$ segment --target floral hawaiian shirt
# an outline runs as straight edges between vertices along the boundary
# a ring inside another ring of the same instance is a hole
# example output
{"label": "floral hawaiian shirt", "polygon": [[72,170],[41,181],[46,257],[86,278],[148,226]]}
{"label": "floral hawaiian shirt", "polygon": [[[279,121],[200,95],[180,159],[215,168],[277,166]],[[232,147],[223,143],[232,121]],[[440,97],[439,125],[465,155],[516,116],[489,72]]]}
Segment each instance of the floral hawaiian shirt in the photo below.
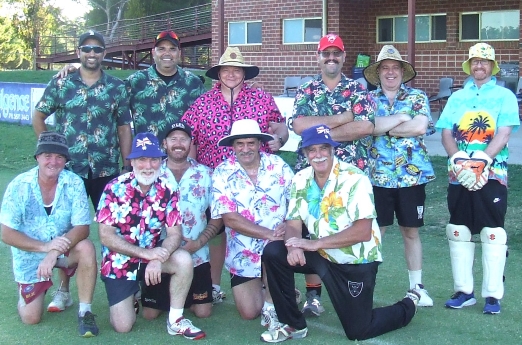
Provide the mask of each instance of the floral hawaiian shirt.
{"label": "floral hawaiian shirt", "polygon": [[[166,179],[160,176],[151,186],[150,190],[144,195],[141,190],[133,172],[118,176],[107,184],[102,195],[95,218],[97,222],[116,228],[116,234],[129,243],[142,248],[155,248],[160,237],[162,228],[175,226],[180,224],[180,214],[178,210],[178,195]],[[137,280],[137,275],[140,263],[147,263],[145,259],[130,257],[126,255],[112,251],[107,247],[102,245],[101,276],[114,279]]]}
{"label": "floral hawaiian shirt", "polygon": [[[251,180],[234,156],[227,159],[215,169],[212,179],[213,186],[212,191],[212,219],[221,218],[223,214],[236,212],[255,224],[274,230],[276,226],[283,222],[286,215],[290,184],[294,174],[289,166],[278,156],[261,152],[261,162],[258,172],[257,183],[253,184]],[[227,240],[227,247],[225,261],[226,268],[232,274],[244,277],[261,277],[261,255],[268,241],[245,236],[226,226]]]}
{"label": "floral hawaiian shirt", "polygon": [[[187,158],[190,164],[190,166],[184,174],[179,182],[176,180],[170,169],[168,169],[165,160],[162,165],[162,174],[169,179],[169,182],[179,194],[178,206],[181,217],[181,224],[184,237],[196,240],[204,230],[207,224],[206,210],[210,207],[212,182],[211,176],[213,170],[203,165],[198,163],[191,158]],[[192,255],[194,267],[198,266],[209,261],[209,248],[206,244]]]}
{"label": "floral hawaiian shirt", "polygon": [[[476,150],[484,150],[496,134],[499,127],[511,126],[514,133],[520,126],[518,103],[514,94],[508,88],[496,86],[496,77],[492,77],[492,80],[478,88],[474,82],[467,82],[463,89],[456,91],[449,99],[436,125],[437,130],[447,129],[451,130],[456,141],[459,150],[463,150],[470,155]],[[507,144],[494,158],[489,174],[489,179],[496,179],[502,184],[507,186],[508,177],[507,172],[507,162],[509,154],[508,147]],[[455,176],[449,165],[448,160],[449,183],[458,184]]]}
{"label": "floral hawaiian shirt", "polygon": [[[90,225],[91,221],[90,216],[88,199],[82,179],[72,172],[64,170],[60,173],[51,212],[48,216],[44,208],[42,196],[38,182],[38,166],[26,172],[21,174],[8,184],[3,199],[0,214],[0,223],[20,232],[31,238],[44,242],[49,242],[54,238],[63,235],[76,226],[83,225]],[[25,251],[15,247],[11,247],[13,258],[13,269],[16,283],[29,284],[38,282],[37,273],[38,266],[48,253]]]}
{"label": "floral hawaiian shirt", "polygon": [[[272,96],[265,92],[256,88],[252,88],[245,83],[239,92],[232,108],[226,101],[220,89],[222,84],[217,82],[212,89],[197,99],[181,119],[192,127],[193,142],[197,147],[197,161],[213,169],[227,158],[233,155],[232,147],[224,147],[218,146],[218,141],[225,136],[229,135],[233,122],[243,119],[253,119],[257,121],[263,133],[268,133],[269,122],[285,123],[285,119],[281,114]],[[267,143],[262,143],[261,151],[271,153]]]}
{"label": "floral hawaiian shirt", "polygon": [[129,124],[131,120],[129,113],[129,99],[123,81],[107,74],[102,71],[102,77],[94,84],[88,87],[81,79],[80,72],[76,71],[63,78],[54,78],[48,84],[41,99],[36,105],[36,109],[48,116],[55,112],[56,131],[65,135],[67,139],[71,161],[67,163],[68,168],[84,178],[88,178],[89,170],[91,170],[94,178],[116,175],[120,172],[120,151],[117,127]]}
{"label": "floral hawaiian shirt", "polygon": [[[354,115],[354,121],[362,121],[366,120],[374,123],[374,114],[376,106],[366,90],[356,81],[348,78],[342,73],[340,82],[333,91],[329,91],[328,87],[323,83],[321,75],[314,76],[314,79],[304,84],[298,88],[295,99],[293,111],[293,119],[305,116],[325,116],[341,114],[346,111],[351,111]],[[368,136],[357,140],[345,142],[341,142],[335,151],[335,155],[341,160],[352,164],[361,169],[366,173],[369,173],[368,164],[368,151],[372,143],[372,137]],[[301,142],[298,147],[298,155],[295,167],[296,172],[308,166],[305,156],[300,152]]]}
{"label": "floral hawaiian shirt", "polygon": [[290,202],[288,208],[287,220],[301,220],[308,229],[312,240],[329,236],[337,233],[352,225],[356,220],[365,219],[372,219],[372,236],[369,241],[355,244],[348,247],[333,249],[323,249],[319,250],[320,255],[331,262],[339,264],[362,264],[377,261],[382,261],[382,250],[381,235],[376,219],[376,212],[374,207],[372,186],[368,177],[359,169],[350,164],[340,161],[335,157],[332,170],[324,187],[320,189],[314,179],[314,173],[311,166],[297,173],[292,182]]}
{"label": "floral hawaiian shirt", "polygon": [[184,113],[200,95],[206,91],[200,79],[190,71],[186,71],[178,66],[177,71],[173,78],[168,85],[158,76],[154,65],[145,70],[136,72],[128,77],[125,82],[130,96],[130,105],[134,126],[135,133],[150,132],[157,136],[160,141],[164,139],[172,123],[178,122]]}
{"label": "floral hawaiian shirt", "polygon": [[[412,137],[392,137],[384,135],[375,137],[370,152],[370,178],[374,186],[389,188],[402,188],[425,184],[435,179],[434,171],[422,136]],[[392,106],[380,87],[376,90],[370,92],[377,105],[376,117],[394,115],[400,113],[408,114],[413,118],[417,116],[426,116],[429,121],[427,136],[435,132],[430,112],[429,102],[425,93],[418,89],[411,88],[403,84],[399,89]]]}

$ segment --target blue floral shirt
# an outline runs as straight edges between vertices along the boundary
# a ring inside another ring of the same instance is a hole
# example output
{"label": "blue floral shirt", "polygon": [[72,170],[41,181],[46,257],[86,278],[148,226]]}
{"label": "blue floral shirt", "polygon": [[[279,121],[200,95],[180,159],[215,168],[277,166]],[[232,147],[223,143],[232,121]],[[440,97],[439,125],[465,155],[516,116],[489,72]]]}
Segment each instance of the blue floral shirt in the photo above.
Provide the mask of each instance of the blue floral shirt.
{"label": "blue floral shirt", "polygon": [[[203,232],[207,224],[206,210],[210,207],[212,181],[211,177],[212,173],[211,169],[197,162],[191,158],[188,158],[190,166],[184,174],[178,184],[173,174],[166,164],[166,159],[162,165],[162,174],[167,178],[174,189],[178,191],[179,197],[178,206],[181,217],[181,221],[183,236],[195,240]],[[198,266],[209,261],[209,248],[206,244],[192,255],[194,267]]]}
{"label": "blue floral shirt", "polygon": [[[402,188],[425,184],[435,179],[434,171],[422,136],[412,137],[392,137],[385,135],[375,137],[370,152],[370,178],[373,185],[386,188]],[[376,90],[370,92],[377,105],[376,117],[393,115],[401,113],[405,113],[413,118],[417,116],[426,116],[429,121],[427,136],[435,132],[431,116],[428,98],[424,92],[402,84],[392,105],[380,87]]]}
{"label": "blue floral shirt", "polygon": [[[223,214],[234,212],[238,213],[253,223],[273,230],[278,225],[283,222],[286,214],[291,181],[294,174],[289,166],[279,156],[260,152],[261,160],[256,184],[255,185],[233,155],[215,168],[212,178],[212,218],[216,219],[221,218]],[[225,261],[225,265],[231,274],[246,277],[261,277],[261,256],[267,240],[254,238],[243,235],[233,229],[226,227],[227,239],[227,247]]]}
{"label": "blue floral shirt", "polygon": [[[496,77],[492,77],[492,80],[478,88],[474,82],[469,82],[460,90],[451,95],[436,125],[437,130],[450,129],[456,141],[458,148],[470,154],[475,150],[484,150],[496,134],[499,127],[511,126],[514,133],[520,126],[519,109],[516,97],[509,89],[496,85]],[[496,179],[502,184],[507,186],[507,162],[509,153],[507,144],[494,158],[489,174],[489,179]],[[448,162],[449,183],[458,184],[455,176]]]}
{"label": "blue floral shirt", "polygon": [[[356,81],[348,78],[342,73],[340,82],[333,91],[330,91],[323,82],[321,75],[317,75],[310,81],[298,88],[295,99],[292,120],[304,116],[322,116],[337,115],[350,110],[354,116],[354,121],[362,121],[366,120],[374,123],[375,104],[365,89]],[[357,140],[342,142],[335,150],[335,155],[341,160],[352,164],[364,171],[365,173],[369,173],[368,168],[368,151],[372,142],[372,137],[368,136]],[[305,157],[301,152],[301,141],[298,146],[298,155],[295,166],[296,172],[308,166],[308,163]]]}
{"label": "blue floral shirt", "polygon": [[[80,177],[70,171],[64,170],[60,173],[51,212],[47,216],[38,182],[38,166],[27,172],[20,174],[8,185],[3,198],[0,214],[0,223],[20,232],[31,238],[44,242],[49,242],[54,238],[63,235],[76,226],[91,224],[88,200],[83,181]],[[25,251],[11,246],[13,261],[13,270],[16,283],[29,284],[38,282],[37,273],[38,266],[47,253]]]}

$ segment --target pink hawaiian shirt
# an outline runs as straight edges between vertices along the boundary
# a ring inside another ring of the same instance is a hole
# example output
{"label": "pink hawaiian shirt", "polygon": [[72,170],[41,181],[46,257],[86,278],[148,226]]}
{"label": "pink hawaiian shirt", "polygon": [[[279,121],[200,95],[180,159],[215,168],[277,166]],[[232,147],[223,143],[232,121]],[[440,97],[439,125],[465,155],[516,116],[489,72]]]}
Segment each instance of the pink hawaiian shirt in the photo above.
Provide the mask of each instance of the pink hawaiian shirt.
{"label": "pink hawaiian shirt", "polygon": [[[261,161],[258,173],[257,183],[253,184],[246,172],[236,160],[235,156],[230,157],[216,168],[212,177],[212,219],[221,218],[223,214],[236,212],[255,224],[274,230],[276,226],[283,222],[285,218],[288,204],[290,187],[294,174],[290,167],[278,156],[261,152]],[[225,265],[231,274],[246,277],[261,277],[261,255],[268,241],[245,236],[226,226],[227,242]]]}
{"label": "pink hawaiian shirt", "polygon": [[[213,169],[227,158],[233,156],[232,148],[218,146],[218,141],[225,136],[230,134],[230,130],[233,122],[243,119],[253,119],[257,121],[263,133],[268,133],[269,122],[283,123],[285,121],[271,95],[261,90],[250,88],[246,83],[240,91],[232,107],[226,102],[220,89],[221,83],[217,82],[213,88],[199,97],[185,113],[181,120],[185,122],[192,127],[193,143],[198,146],[196,160],[201,163]],[[267,144],[263,143],[260,150],[271,153]]]}
{"label": "pink hawaiian shirt", "polygon": [[[181,218],[178,209],[178,195],[168,183],[166,178],[159,177],[146,194],[142,193],[133,172],[118,176],[107,184],[102,195],[95,218],[97,222],[116,228],[116,234],[131,244],[144,248],[154,248],[157,244],[163,227],[171,227],[180,224]],[[116,279],[137,280],[137,273],[140,263],[147,263],[144,259],[130,257],[113,251],[102,245],[101,276]]]}

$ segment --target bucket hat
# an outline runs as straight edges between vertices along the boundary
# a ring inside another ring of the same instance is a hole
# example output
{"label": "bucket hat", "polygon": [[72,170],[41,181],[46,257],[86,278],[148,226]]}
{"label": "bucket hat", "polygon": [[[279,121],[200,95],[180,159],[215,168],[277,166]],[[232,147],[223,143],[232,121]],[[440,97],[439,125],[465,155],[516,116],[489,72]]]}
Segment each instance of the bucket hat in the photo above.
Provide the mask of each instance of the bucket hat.
{"label": "bucket hat", "polygon": [[398,50],[392,45],[384,45],[381,50],[376,61],[372,64],[371,64],[363,70],[364,77],[371,84],[376,86],[380,84],[378,69],[381,61],[386,60],[393,60],[401,62],[404,69],[402,80],[402,83],[406,83],[416,77],[416,72],[413,66],[407,61],[403,60]]}

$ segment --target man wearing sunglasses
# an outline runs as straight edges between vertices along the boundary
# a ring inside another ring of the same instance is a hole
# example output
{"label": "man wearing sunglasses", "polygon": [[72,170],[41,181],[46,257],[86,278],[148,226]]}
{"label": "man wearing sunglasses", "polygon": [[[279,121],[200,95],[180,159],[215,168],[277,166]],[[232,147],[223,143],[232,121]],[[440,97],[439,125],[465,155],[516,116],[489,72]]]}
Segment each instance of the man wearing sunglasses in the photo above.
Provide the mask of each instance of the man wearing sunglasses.
{"label": "man wearing sunglasses", "polygon": [[[316,56],[321,72],[310,81],[300,86],[297,91],[293,109],[292,124],[294,132],[299,135],[306,129],[322,124],[326,125],[330,128],[333,140],[340,143],[334,151],[336,157],[343,162],[350,163],[364,171],[368,176],[368,150],[372,143],[372,134],[374,127],[374,114],[376,106],[362,85],[355,80],[346,77],[342,72],[346,56],[343,40],[337,35],[329,34],[320,39]],[[306,315],[319,315],[325,310],[321,304],[321,281],[316,277],[306,275],[306,282],[307,286],[306,301],[301,311]],[[295,168],[296,172],[305,168],[309,165],[300,148],[300,142]],[[303,236],[308,236],[308,230],[303,226]]]}
{"label": "man wearing sunglasses", "polygon": [[[62,78],[54,78],[50,81],[34,111],[32,122],[36,136],[48,129],[44,119],[55,113],[56,131],[65,136],[70,150],[70,160],[67,164],[67,168],[83,178],[87,194],[96,210],[105,184],[120,174],[120,156],[126,157],[130,154],[132,140],[129,111],[129,97],[123,81],[104,73],[100,67],[105,55],[105,41],[100,33],[90,30],[80,36],[76,52],[81,64],[79,69]],[[49,312],[60,312],[71,306],[73,301],[69,292],[69,278],[60,270],[61,284],[48,308]]]}

